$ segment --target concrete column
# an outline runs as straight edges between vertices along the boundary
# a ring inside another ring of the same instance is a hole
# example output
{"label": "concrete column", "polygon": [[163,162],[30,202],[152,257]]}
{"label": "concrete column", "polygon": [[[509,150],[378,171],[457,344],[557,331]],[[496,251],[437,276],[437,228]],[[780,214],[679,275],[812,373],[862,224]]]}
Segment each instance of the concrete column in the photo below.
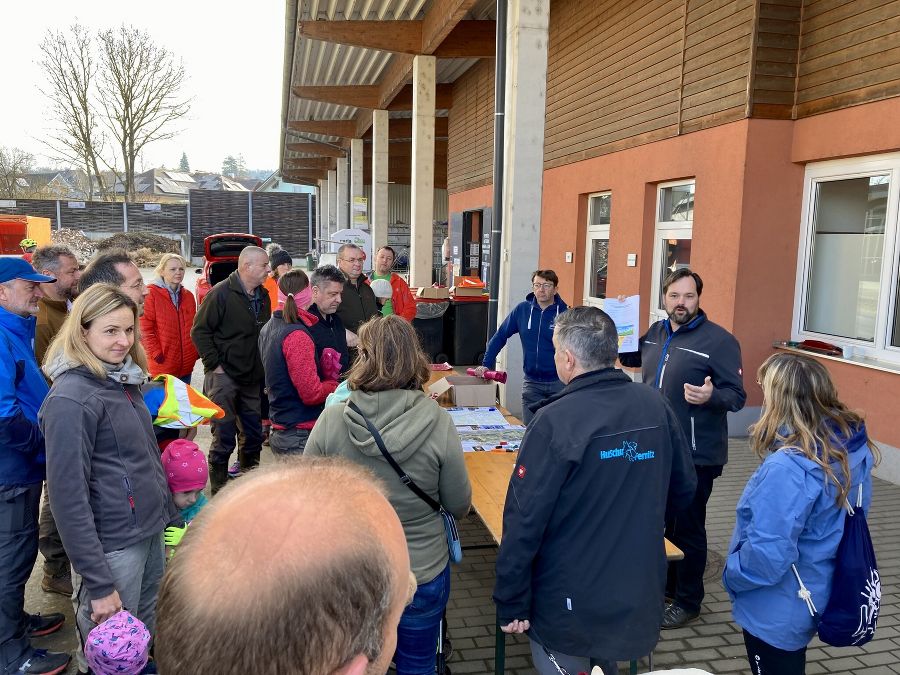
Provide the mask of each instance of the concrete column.
{"label": "concrete column", "polygon": [[373,123],[372,180],[371,203],[369,204],[373,255],[376,250],[388,243],[388,192],[389,188],[388,165],[389,116],[387,110],[374,110],[373,115]]}
{"label": "concrete column", "polygon": [[340,157],[337,161],[337,221],[337,230],[349,228],[349,173],[348,160]]}
{"label": "concrete column", "polygon": [[413,70],[413,93],[411,187],[411,236],[410,259],[410,286],[430,286],[432,282],[433,256],[434,180],[434,150],[436,57],[419,55],[414,57]]}
{"label": "concrete column", "polygon": [[350,158],[350,227],[355,226],[353,207],[355,199],[364,197],[363,184],[363,140],[361,139],[351,139]]}
{"label": "concrete column", "polygon": [[[324,239],[331,239],[333,234],[336,230],[337,216],[337,172],[333,170],[328,171],[327,188],[327,229]],[[331,251],[331,246],[327,243],[324,250]]]}
{"label": "concrete column", "polygon": [[318,240],[325,238],[325,234],[327,222],[327,179],[321,179],[317,181],[316,204],[316,241],[311,243],[311,248],[315,248],[320,251],[323,250]]}
{"label": "concrete column", "polygon": [[[548,25],[550,0],[508,0],[505,126],[505,168],[503,202],[503,224],[498,317],[498,323],[531,291],[531,272],[538,268],[541,215],[547,63]],[[521,391],[524,375],[520,340],[511,340],[502,354],[508,377],[507,384],[501,387],[501,401],[510,411],[521,412]]]}

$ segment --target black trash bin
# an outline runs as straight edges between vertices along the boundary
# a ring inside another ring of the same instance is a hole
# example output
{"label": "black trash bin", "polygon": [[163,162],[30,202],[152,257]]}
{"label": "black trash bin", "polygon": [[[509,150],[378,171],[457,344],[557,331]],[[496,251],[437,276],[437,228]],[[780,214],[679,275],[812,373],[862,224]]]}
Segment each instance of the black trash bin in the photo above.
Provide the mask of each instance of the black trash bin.
{"label": "black trash bin", "polygon": [[444,348],[444,316],[450,303],[445,300],[436,302],[417,302],[417,312],[412,324],[418,335],[423,349],[432,363],[442,363],[449,360]]}
{"label": "black trash bin", "polygon": [[444,331],[443,342],[450,363],[454,365],[481,365],[486,348],[487,340],[488,305],[487,296],[481,298],[468,298],[464,300],[452,300],[444,318]]}

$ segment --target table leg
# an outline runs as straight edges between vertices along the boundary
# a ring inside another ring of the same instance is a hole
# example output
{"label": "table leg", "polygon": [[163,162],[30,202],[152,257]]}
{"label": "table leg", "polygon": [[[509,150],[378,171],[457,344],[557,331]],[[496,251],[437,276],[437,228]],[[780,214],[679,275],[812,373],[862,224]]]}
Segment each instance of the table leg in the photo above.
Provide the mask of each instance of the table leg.
{"label": "table leg", "polygon": [[505,671],[505,633],[501,630],[499,616],[497,616],[495,631],[495,670],[494,668],[495,675],[504,675]]}

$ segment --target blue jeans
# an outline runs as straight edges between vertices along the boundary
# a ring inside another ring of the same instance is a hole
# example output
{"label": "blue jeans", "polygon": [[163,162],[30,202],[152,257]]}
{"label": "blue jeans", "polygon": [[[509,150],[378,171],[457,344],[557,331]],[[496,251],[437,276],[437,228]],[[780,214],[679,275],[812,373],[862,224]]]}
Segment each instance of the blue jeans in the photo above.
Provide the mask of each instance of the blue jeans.
{"label": "blue jeans", "polygon": [[444,571],[427,583],[419,585],[412,602],[402,614],[397,631],[397,646],[394,656],[397,675],[431,675],[435,674],[437,644],[438,644],[440,624],[450,594],[450,568],[449,563]]}
{"label": "blue jeans", "polygon": [[563,383],[558,380],[550,382],[544,382],[530,381],[526,379],[523,384],[522,395],[523,420],[526,426],[535,415],[531,408],[546,398],[551,396],[561,391],[564,387]]}

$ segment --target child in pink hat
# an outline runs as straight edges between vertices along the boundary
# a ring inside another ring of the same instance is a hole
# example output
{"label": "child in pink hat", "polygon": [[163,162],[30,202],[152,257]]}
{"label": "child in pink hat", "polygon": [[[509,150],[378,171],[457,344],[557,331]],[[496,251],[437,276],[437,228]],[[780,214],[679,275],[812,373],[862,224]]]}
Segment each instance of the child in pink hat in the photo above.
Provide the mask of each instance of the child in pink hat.
{"label": "child in pink hat", "polygon": [[208,501],[203,492],[208,480],[208,466],[206,458],[196,443],[186,439],[175,439],[167,445],[161,457],[163,467],[174,504],[180,511],[185,524],[184,527],[170,527],[166,529],[164,537],[167,550],[167,558],[173,554],[172,547],[178,545],[187,527]]}

